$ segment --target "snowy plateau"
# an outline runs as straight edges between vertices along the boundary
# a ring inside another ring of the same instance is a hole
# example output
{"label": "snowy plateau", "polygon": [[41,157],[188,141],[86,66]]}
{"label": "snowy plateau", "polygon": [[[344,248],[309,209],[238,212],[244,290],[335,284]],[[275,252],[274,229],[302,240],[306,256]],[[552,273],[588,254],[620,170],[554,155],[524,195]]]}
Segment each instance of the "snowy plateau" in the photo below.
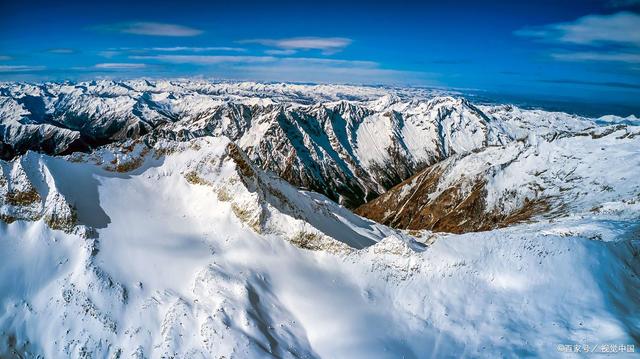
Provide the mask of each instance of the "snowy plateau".
{"label": "snowy plateau", "polygon": [[635,116],[593,118],[508,105],[474,104],[458,93],[428,89],[180,80],[102,81],[71,83],[0,83],[0,358],[459,358],[566,357],[568,347],[616,349],[616,358],[635,357],[640,349],[640,123]]}

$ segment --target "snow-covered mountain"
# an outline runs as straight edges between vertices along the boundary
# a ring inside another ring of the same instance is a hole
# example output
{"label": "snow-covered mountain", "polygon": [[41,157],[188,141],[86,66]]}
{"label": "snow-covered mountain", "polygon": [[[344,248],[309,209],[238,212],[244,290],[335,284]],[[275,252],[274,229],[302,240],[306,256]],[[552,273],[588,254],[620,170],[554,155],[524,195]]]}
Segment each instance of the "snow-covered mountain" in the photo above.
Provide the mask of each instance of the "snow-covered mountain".
{"label": "snow-covered mountain", "polygon": [[[615,208],[595,212],[588,218],[575,216],[557,221],[516,226],[507,229],[456,236],[428,232],[404,234],[354,215],[320,195],[301,191],[251,165],[238,147],[225,138],[202,138],[186,142],[158,141],[151,149],[140,143],[112,146],[87,154],[76,154],[62,158],[32,153],[2,164],[3,222],[0,226],[0,248],[5,258],[0,265],[0,333],[0,353],[25,357],[255,357],[391,357],[524,355],[553,356],[557,343],[584,341],[633,343],[638,332],[637,302],[639,281],[637,222],[618,215]],[[638,203],[628,203],[626,209],[638,216]]]}
{"label": "snow-covered mountain", "polygon": [[[101,82],[70,84],[2,84],[0,120],[4,158],[0,166],[0,357],[147,358],[283,358],[564,357],[558,345],[640,345],[640,241],[640,128],[625,123],[610,124],[566,114],[521,109],[513,106],[477,106],[459,97],[422,90],[343,86],[167,81]],[[359,216],[311,188],[353,206],[381,194],[357,211],[383,224]]]}
{"label": "snow-covered mountain", "polygon": [[[6,256],[0,268],[1,304],[6,310],[0,316],[0,331],[5,339],[0,345],[0,353],[44,354],[48,357],[127,355],[163,357],[168,356],[190,357],[198,353],[205,356],[259,356],[269,352],[275,355],[309,355],[312,351],[302,333],[302,328],[270,292],[268,278],[256,273],[240,273],[216,261],[217,253],[230,244],[244,242],[252,245],[258,256],[270,256],[269,244],[288,251],[283,239],[304,248],[338,254],[347,254],[355,249],[368,247],[389,236],[403,238],[417,248],[423,247],[396,231],[356,216],[320,195],[299,190],[251,165],[240,149],[226,138],[219,137],[182,142],[158,141],[152,149],[138,143],[107,147],[93,153],[57,158],[31,152],[14,161],[1,163],[0,190],[2,251]],[[258,276],[252,284],[243,275]],[[186,336],[182,331],[188,327],[194,331]]]}
{"label": "snow-covered mountain", "polygon": [[584,131],[539,136],[533,133],[524,140],[511,142],[503,146],[490,146],[472,153],[454,155],[418,173],[374,200],[358,208],[355,213],[398,228],[459,232],[487,230],[537,218],[555,219],[567,216],[589,216],[595,212],[616,212],[618,217],[637,222],[637,204],[640,200],[640,155],[640,126],[616,125],[589,129]]}
{"label": "snow-covered mountain", "polygon": [[156,137],[183,140],[205,136],[225,136],[236,142],[259,167],[274,172],[292,184],[319,192],[351,208],[370,200],[424,168],[456,153],[461,154],[489,146],[501,145],[527,136],[529,132],[543,133],[582,129],[594,125],[592,121],[567,114],[523,110],[507,106],[479,108],[460,98],[446,96],[441,92],[413,89],[393,89],[348,86],[194,82],[184,81],[132,81],[120,82],[103,81],[77,84],[48,83],[43,85],[9,84],[0,87],[0,129],[4,143],[0,151],[6,160],[29,149],[51,154],[64,154],[147,134]]}

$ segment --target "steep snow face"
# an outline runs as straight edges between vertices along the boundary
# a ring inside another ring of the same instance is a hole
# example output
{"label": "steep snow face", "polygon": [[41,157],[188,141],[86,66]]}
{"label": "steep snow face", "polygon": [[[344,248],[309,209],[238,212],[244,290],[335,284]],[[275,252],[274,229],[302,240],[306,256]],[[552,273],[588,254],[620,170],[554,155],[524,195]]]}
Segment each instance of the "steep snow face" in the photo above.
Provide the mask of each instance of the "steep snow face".
{"label": "steep snow face", "polygon": [[579,130],[596,125],[593,121],[565,114],[523,110],[507,106],[477,107],[465,100],[440,92],[427,90],[344,86],[240,83],[219,83],[184,81],[98,81],[73,84],[46,83],[41,85],[7,84],[0,87],[0,130],[3,136],[0,154],[6,160],[29,149],[50,154],[63,154],[143,136],[184,140],[205,136],[226,136],[239,144],[253,162],[262,168],[274,172],[292,184],[322,193],[348,207],[354,207],[372,199],[427,166],[455,154],[462,154],[492,145],[500,145],[525,137],[532,131],[538,134]]}
{"label": "steep snow face", "polygon": [[637,179],[640,162],[640,127],[616,125],[582,131],[538,136],[532,133],[525,140],[510,142],[503,146],[489,146],[473,153],[453,156],[424,170],[376,199],[358,208],[357,213],[395,227],[409,229],[427,229],[452,232],[461,232],[485,230],[539,217],[554,218],[573,215],[589,215],[596,212],[614,212],[625,218],[635,218],[640,197],[640,183]]}
{"label": "steep snow face", "polygon": [[[365,358],[436,357],[560,356],[556,345],[570,343],[600,343],[636,344],[640,330],[636,299],[640,296],[637,203],[616,202],[612,193],[609,210],[462,236],[421,232],[412,237],[354,215],[321,195],[299,190],[252,164],[242,150],[226,138],[204,138],[181,142],[160,139],[151,146],[133,141],[105,147],[91,153],[57,157],[31,153],[2,165],[2,198],[30,198],[2,204],[2,212],[15,218],[0,224],[0,357],[203,357]],[[76,214],[58,230],[45,216],[67,214],[64,203]],[[633,149],[621,144],[613,153],[633,157]],[[599,138],[601,144],[621,136],[620,132]]]}

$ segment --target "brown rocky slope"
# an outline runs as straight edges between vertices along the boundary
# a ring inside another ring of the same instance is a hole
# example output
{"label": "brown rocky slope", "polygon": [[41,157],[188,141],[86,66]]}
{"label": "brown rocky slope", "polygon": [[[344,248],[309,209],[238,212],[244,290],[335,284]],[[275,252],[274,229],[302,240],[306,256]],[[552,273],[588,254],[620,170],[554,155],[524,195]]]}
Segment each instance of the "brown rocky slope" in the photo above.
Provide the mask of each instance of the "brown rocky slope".
{"label": "brown rocky slope", "polygon": [[[465,155],[455,155],[424,170],[396,186],[378,198],[357,208],[355,213],[396,228],[414,230],[428,230],[457,233],[489,230],[524,221],[555,218],[572,213],[587,215],[601,211],[622,211],[610,208],[612,203],[619,202],[634,205],[640,200],[640,183],[627,180],[636,177],[640,163],[631,163],[615,160],[626,152],[640,146],[638,127],[610,126],[587,131],[549,136],[535,136],[503,146],[494,146]],[[626,163],[620,166],[612,166],[613,163]]]}

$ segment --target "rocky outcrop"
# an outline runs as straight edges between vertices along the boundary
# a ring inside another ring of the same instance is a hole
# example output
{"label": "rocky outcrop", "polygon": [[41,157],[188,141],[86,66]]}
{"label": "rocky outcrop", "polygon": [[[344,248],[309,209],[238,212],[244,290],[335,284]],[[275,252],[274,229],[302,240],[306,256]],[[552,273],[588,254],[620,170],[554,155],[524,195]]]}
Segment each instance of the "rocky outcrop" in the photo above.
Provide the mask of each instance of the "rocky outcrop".
{"label": "rocky outcrop", "polygon": [[[6,223],[11,223],[17,220],[35,221],[41,219],[52,229],[62,230],[69,233],[79,233],[84,231],[77,227],[77,218],[75,209],[57,189],[51,174],[41,166],[33,163],[34,158],[28,156],[10,162],[0,161],[0,220]],[[25,171],[26,165],[30,174]]]}

